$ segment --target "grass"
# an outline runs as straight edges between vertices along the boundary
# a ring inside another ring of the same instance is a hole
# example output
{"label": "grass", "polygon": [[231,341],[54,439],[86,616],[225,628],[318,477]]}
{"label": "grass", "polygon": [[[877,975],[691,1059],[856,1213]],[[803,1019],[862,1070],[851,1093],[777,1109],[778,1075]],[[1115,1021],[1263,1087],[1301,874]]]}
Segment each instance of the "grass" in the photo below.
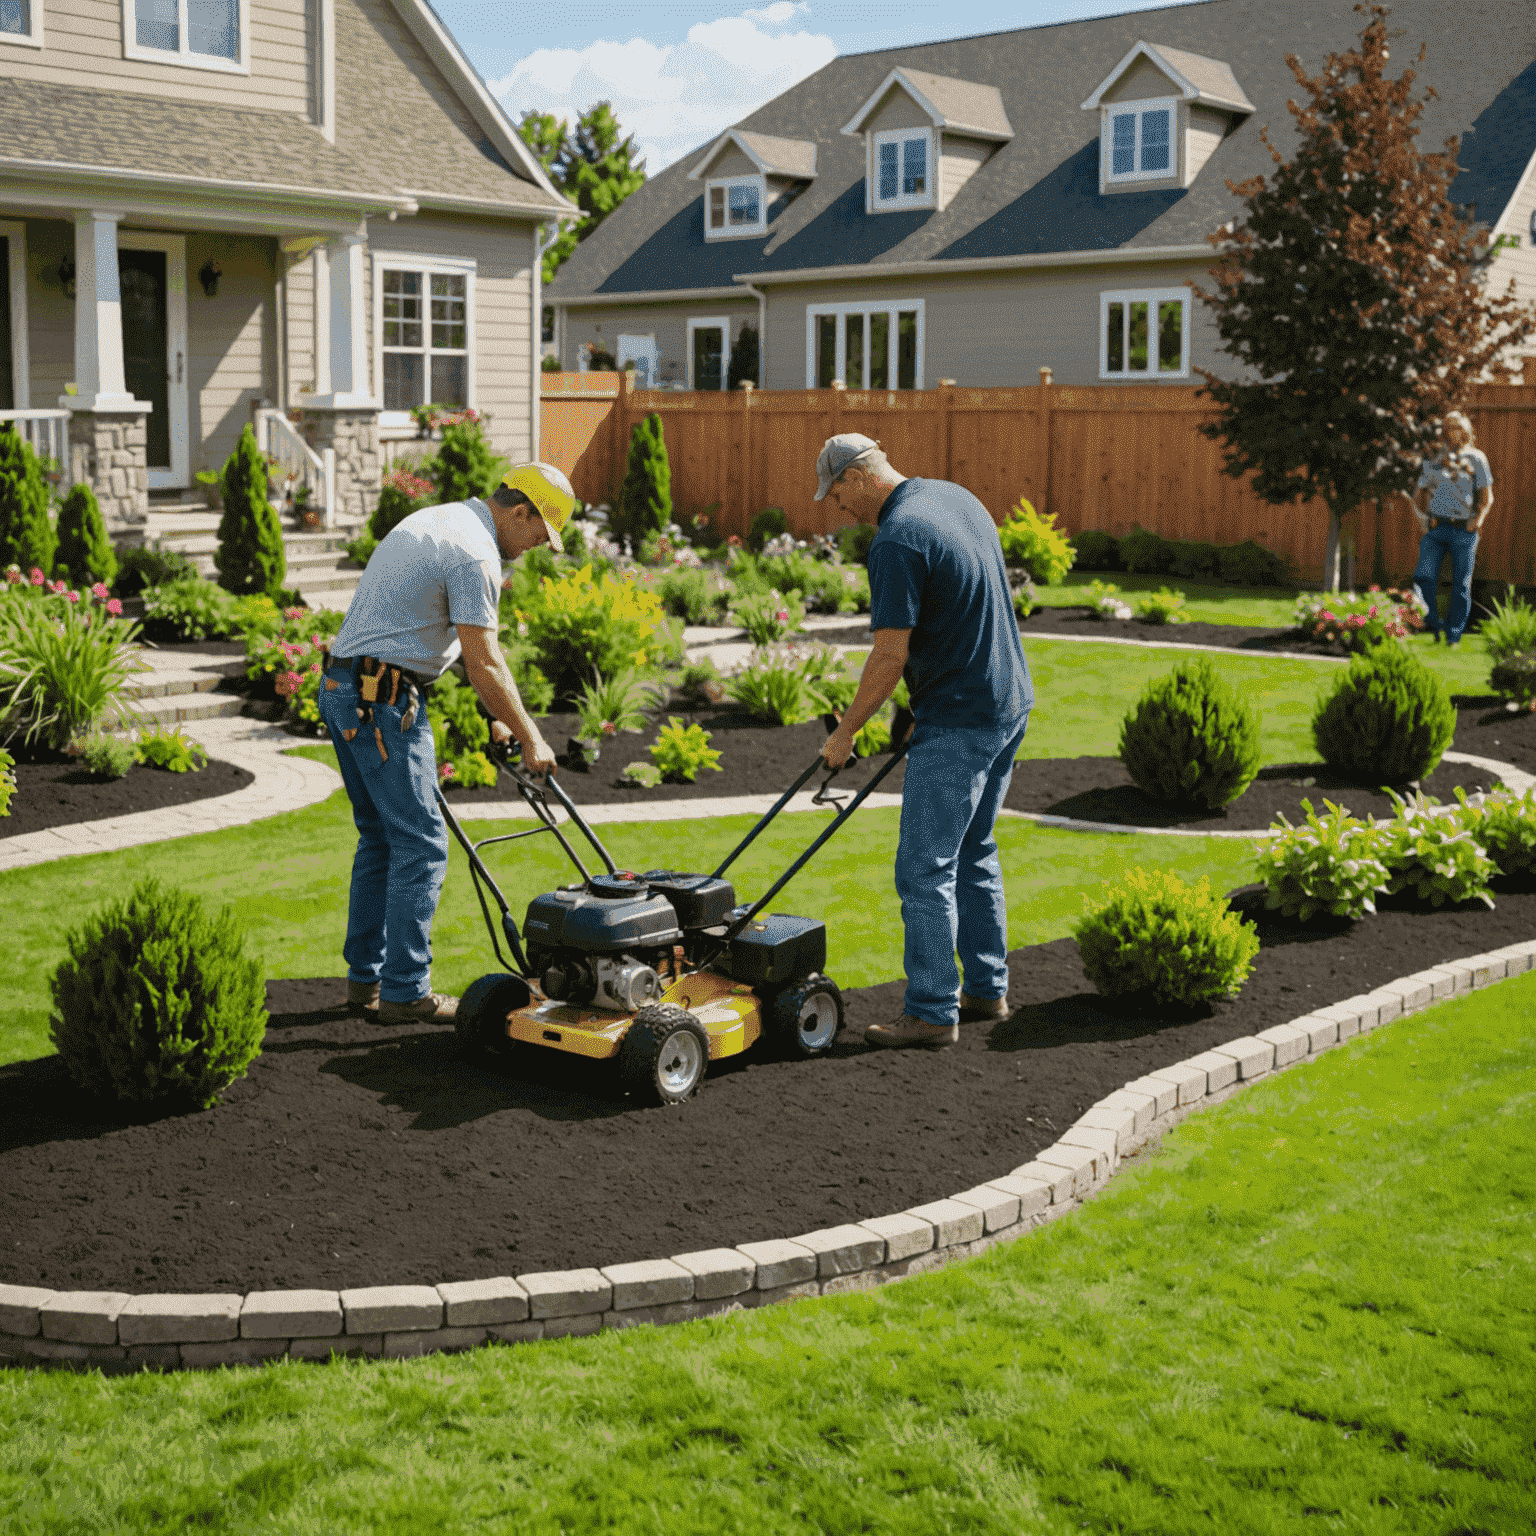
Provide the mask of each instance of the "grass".
{"label": "grass", "polygon": [[1311,1529],[1374,1533],[1514,1532],[1536,1525],[1530,1426],[1536,1416],[1536,1074],[1527,1037],[1536,979],[1530,975],[1373,1033],[1187,1121],[1071,1218],[961,1266],[880,1290],[690,1324],[406,1362],[342,1362],[155,1377],[0,1372],[0,1526],[19,1535],[184,1528],[302,1532],[915,1532],[1283,1532]]}

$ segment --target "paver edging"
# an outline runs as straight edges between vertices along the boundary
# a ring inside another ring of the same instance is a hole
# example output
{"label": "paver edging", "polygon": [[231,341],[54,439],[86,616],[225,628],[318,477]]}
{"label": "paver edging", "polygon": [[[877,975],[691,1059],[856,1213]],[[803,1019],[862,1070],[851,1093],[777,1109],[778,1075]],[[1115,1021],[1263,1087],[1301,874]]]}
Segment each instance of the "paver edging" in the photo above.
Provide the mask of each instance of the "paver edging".
{"label": "paver edging", "polygon": [[607,1329],[682,1322],[785,1302],[866,1290],[985,1252],[1066,1215],[1105,1189],[1114,1173],[1190,1114],[1408,1014],[1536,967],[1536,940],[1440,965],[1188,1059],[1128,1083],[1095,1104],[1054,1144],[1008,1174],[909,1211],[780,1239],[597,1268],[438,1284],[200,1296],[129,1295],[0,1285],[0,1364],[125,1372],[259,1363],[270,1359],[396,1358],[590,1334]]}

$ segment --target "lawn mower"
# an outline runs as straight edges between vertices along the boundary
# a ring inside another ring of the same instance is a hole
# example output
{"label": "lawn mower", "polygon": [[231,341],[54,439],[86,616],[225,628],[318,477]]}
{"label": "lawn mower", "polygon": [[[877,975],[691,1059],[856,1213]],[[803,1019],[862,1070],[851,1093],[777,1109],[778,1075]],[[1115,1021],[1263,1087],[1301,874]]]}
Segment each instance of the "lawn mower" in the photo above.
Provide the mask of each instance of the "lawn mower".
{"label": "lawn mower", "polygon": [[[823,974],[827,940],[824,921],[762,910],[890,772],[907,748],[904,741],[849,805],[829,788],[837,770],[829,770],[812,803],[837,807],[838,814],[788,870],[753,904],[740,903],[724,873],[824,763],[819,755],[711,874],[621,870],[553,776],[538,779],[523,766],[515,743],[509,743],[502,761],[541,826],[471,842],[439,789],[438,799],[450,829],[464,849],[496,959],[506,969],[477,978],[460,999],[454,1026],[458,1047],[471,1060],[504,1055],[525,1044],[616,1063],[627,1090],[648,1103],[680,1104],[696,1091],[710,1062],[744,1052],[763,1038],[790,1057],[815,1058],[829,1052],[843,1026],[842,998],[836,983]],[[481,849],[548,831],[554,834],[583,878],[530,901],[525,916],[526,948],[507,902],[481,857]],[[605,873],[590,874],[549,808],[552,792],[605,865]],[[514,958],[504,958],[486,892],[500,910],[500,928]]]}

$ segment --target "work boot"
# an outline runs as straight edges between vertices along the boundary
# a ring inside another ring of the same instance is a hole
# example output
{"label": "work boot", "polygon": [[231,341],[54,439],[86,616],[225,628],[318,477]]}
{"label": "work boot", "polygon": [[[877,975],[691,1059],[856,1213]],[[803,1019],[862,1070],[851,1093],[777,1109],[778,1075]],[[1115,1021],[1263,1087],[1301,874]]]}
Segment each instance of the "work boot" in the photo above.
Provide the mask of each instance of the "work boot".
{"label": "work boot", "polygon": [[455,1018],[458,998],[430,992],[425,997],[409,1003],[380,1000],[377,1020],[382,1024],[408,1023],[417,1022],[452,1023]]}
{"label": "work boot", "polygon": [[380,999],[380,986],[377,981],[366,984],[353,981],[349,979],[347,983],[347,995],[346,1006],[349,1013],[368,1012],[377,1010]]}
{"label": "work boot", "polygon": [[904,1014],[889,1023],[873,1025],[866,1030],[865,1039],[871,1045],[884,1048],[917,1048],[940,1049],[957,1044],[959,1039],[958,1024],[950,1026],[938,1026],[921,1019]]}
{"label": "work boot", "polygon": [[959,997],[959,1009],[961,1022],[1004,1019],[1008,1017],[1010,1012],[1006,996],[998,999],[983,999],[973,998],[962,990]]}

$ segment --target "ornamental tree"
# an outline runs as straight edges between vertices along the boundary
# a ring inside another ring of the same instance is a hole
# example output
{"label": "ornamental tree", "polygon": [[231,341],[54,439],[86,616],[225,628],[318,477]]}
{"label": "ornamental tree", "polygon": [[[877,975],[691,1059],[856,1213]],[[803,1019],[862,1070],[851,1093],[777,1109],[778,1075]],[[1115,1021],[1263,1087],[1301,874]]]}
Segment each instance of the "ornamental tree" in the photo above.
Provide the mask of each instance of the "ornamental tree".
{"label": "ornamental tree", "polygon": [[82,588],[101,583],[110,587],[116,577],[119,564],[113,544],[107,534],[97,498],[89,484],[82,482],[72,488],[59,513],[54,575]]}
{"label": "ornamental tree", "polygon": [[266,461],[257,446],[252,428],[246,424],[235,449],[223,468],[221,481],[223,511],[218,531],[218,545],[214,560],[222,588],[238,595],[259,594],[277,596],[286,574],[286,558],[281,529],[269,499]]}
{"label": "ornamental tree", "polygon": [[1226,351],[1245,365],[1244,377],[1230,382],[1198,368],[1221,415],[1199,429],[1224,445],[1224,472],[1235,477],[1253,471],[1256,493],[1275,505],[1317,497],[1330,513],[1323,584],[1338,589],[1341,518],[1364,501],[1412,490],[1423,457],[1437,451],[1441,420],[1467,400],[1469,386],[1536,330],[1536,319],[1515,298],[1513,281],[1502,299],[1482,291],[1484,253],[1471,218],[1449,200],[1459,140],[1448,139],[1444,154],[1421,154],[1414,142],[1425,99],[1412,99],[1413,68],[1390,81],[1386,6],[1359,4],[1371,14],[1357,50],[1330,55],[1321,75],[1309,79],[1295,54],[1285,58],[1310,102],[1287,101],[1300,138],[1289,161],[1260,133],[1276,167],[1272,177],[1225,184],[1246,206],[1246,216],[1210,237],[1222,256],[1212,271],[1218,292],[1196,291],[1213,312]]}
{"label": "ornamental tree", "polygon": [[614,532],[628,535],[636,552],[646,536],[663,532],[672,522],[669,459],[665,443],[662,420],[658,413],[652,412],[635,425],[632,431],[625,476],[616,508],[617,518],[609,516]]}

